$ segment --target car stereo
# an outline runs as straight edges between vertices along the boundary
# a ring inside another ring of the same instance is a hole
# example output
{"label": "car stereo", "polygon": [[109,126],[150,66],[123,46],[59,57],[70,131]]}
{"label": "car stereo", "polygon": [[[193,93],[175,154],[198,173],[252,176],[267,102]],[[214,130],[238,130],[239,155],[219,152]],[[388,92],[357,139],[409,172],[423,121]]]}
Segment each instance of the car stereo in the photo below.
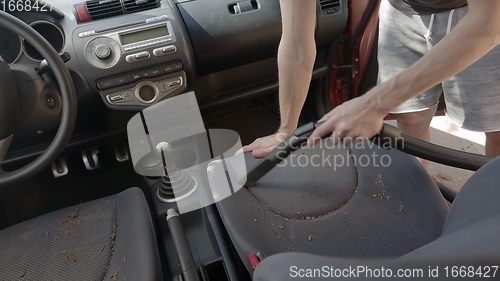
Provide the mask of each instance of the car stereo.
{"label": "car stereo", "polygon": [[140,14],[131,15],[132,21],[126,22],[118,18],[82,25],[73,32],[73,41],[78,50],[76,54],[81,68],[89,84],[99,95],[108,107],[120,110],[140,110],[157,102],[180,93],[187,88],[187,82],[186,67],[190,66],[185,47],[186,43],[176,20],[168,10],[156,16],[147,15],[147,18]]}
{"label": "car stereo", "polygon": [[[152,55],[157,57],[173,53],[177,51],[175,45],[169,45],[175,42],[175,36],[167,16],[158,16],[147,20],[130,23],[102,29],[85,31],[78,34],[78,37],[82,38],[91,37],[86,43],[84,49],[84,56],[87,62],[96,67],[102,69],[108,69],[114,67],[122,58],[128,63],[133,63],[144,60],[149,59]],[[150,48],[155,48],[152,50],[145,51]]]}

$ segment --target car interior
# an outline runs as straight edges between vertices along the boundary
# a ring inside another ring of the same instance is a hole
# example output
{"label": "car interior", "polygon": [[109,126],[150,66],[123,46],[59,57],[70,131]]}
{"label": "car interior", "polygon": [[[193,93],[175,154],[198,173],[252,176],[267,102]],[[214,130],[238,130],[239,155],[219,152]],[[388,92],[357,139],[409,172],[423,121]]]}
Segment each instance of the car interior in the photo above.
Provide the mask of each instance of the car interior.
{"label": "car interior", "polygon": [[[291,263],[344,265],[356,261],[411,263],[433,257],[460,262],[481,261],[500,263],[498,242],[500,211],[494,199],[500,197],[497,173],[500,162],[483,156],[470,155],[419,144],[407,136],[409,146],[401,148],[395,140],[388,147],[374,140],[364,142],[365,147],[329,147],[326,139],[313,148],[297,147],[287,150],[287,163],[267,165],[275,158],[255,159],[249,152],[244,155],[248,177],[266,165],[267,169],[237,191],[233,181],[231,196],[195,210],[183,213],[179,206],[199,191],[194,186],[208,186],[207,167],[186,173],[186,168],[221,155],[215,147],[216,129],[237,133],[223,135],[228,147],[274,133],[279,125],[277,50],[281,35],[280,0],[26,0],[5,0],[0,8],[0,280],[287,280],[289,276],[275,268],[289,268]],[[378,0],[317,0],[316,39],[317,53],[311,84],[295,137],[303,139],[314,128],[311,124],[341,102],[359,96],[375,85],[377,73],[376,50]],[[162,103],[187,96],[188,108],[167,107],[161,124],[174,124],[164,134],[175,135],[178,129],[169,116],[198,116],[204,128],[190,128],[198,134],[166,143],[152,142],[153,128],[145,126],[147,119]],[[459,194],[436,184],[413,155],[478,171]],[[160,160],[135,162],[131,125],[136,121],[152,148],[148,155]],[[310,159],[317,155],[330,160],[343,155],[343,165],[298,165],[291,160]],[[391,165],[364,165],[362,161],[367,154],[391,158]],[[138,173],[138,165],[144,170],[152,169],[161,173]],[[224,161],[223,174],[230,178],[228,164]],[[208,155],[201,155],[201,147],[210,146]],[[181,182],[182,190],[173,189],[174,182]]]}

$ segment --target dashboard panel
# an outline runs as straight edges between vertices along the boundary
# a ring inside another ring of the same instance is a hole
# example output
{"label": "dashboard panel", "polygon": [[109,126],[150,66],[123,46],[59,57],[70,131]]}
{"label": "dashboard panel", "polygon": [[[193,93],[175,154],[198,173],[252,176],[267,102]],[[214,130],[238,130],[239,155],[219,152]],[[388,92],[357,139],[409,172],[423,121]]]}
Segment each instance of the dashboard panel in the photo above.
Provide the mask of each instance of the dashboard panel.
{"label": "dashboard panel", "polygon": [[[51,12],[28,12],[14,13],[42,34],[60,52],[68,52],[73,58],[67,64],[69,69],[82,79],[86,87],[79,87],[83,92],[78,95],[98,95],[103,103],[110,108],[121,110],[139,110],[160,100],[188,90],[196,90],[197,86],[202,87],[201,92],[206,92],[206,81],[198,84],[196,79],[216,76],[232,69],[238,70],[256,64],[268,65],[268,59],[275,59],[281,31],[279,0],[266,1],[256,0],[235,2],[231,0],[199,0],[185,1],[147,0],[145,4],[158,4],[143,11],[121,14],[111,14],[106,17],[92,20],[93,16],[100,15],[98,9],[100,4],[103,10],[112,8],[113,3],[127,5],[130,0],[88,1],[48,0],[55,10]],[[346,1],[334,1],[338,7],[327,15],[318,1],[317,40],[319,44],[330,44],[334,42],[345,26],[347,16]],[[8,62],[38,62],[43,59],[29,44],[25,44],[14,34],[6,32],[0,43],[1,53]],[[230,94],[230,92],[203,94],[199,97],[201,102],[212,100],[220,95]],[[276,79],[276,69],[272,69],[265,80],[260,74],[249,74],[264,82]],[[239,89],[259,83],[247,77],[240,82]],[[82,14],[82,5],[86,8],[88,14]]]}
{"label": "dashboard panel", "polygon": [[[48,0],[51,10],[39,11],[19,11],[11,13],[40,32],[60,54],[67,53],[70,58],[66,63],[77,89],[78,103],[78,115],[81,119],[93,113],[93,120],[108,118],[99,114],[114,114],[118,112],[136,112],[167,98],[189,91],[195,91],[198,102],[204,113],[276,93],[278,89],[276,56],[281,33],[281,24],[279,0],[248,0],[244,1],[224,0],[86,0]],[[316,34],[317,56],[311,89],[328,89],[330,68],[334,48],[347,23],[347,0],[318,0]],[[0,55],[15,68],[19,66],[37,68],[43,58],[21,38],[2,27],[0,43]],[[48,117],[28,112],[22,117],[38,123],[27,126],[31,135],[57,128],[57,123],[47,124]],[[28,105],[27,109],[44,107],[42,98],[30,98],[30,103],[40,103],[35,105]],[[103,123],[112,128],[126,124],[128,114],[123,120]]]}

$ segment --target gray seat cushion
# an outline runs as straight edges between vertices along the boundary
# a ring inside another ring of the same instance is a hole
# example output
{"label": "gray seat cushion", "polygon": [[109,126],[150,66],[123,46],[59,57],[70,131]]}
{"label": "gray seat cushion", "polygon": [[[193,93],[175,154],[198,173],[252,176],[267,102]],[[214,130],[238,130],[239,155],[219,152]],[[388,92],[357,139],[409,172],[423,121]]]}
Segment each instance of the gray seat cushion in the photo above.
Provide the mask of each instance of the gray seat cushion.
{"label": "gray seat cushion", "polygon": [[[488,269],[484,266],[498,266],[500,262],[500,244],[498,240],[500,236],[500,179],[500,157],[497,157],[479,170],[469,179],[459,193],[452,206],[444,226],[442,235],[436,240],[417,249],[397,259],[346,259],[333,254],[329,256],[314,255],[303,253],[282,253],[263,260],[256,269],[253,280],[265,281],[278,280],[294,280],[293,275],[300,269],[311,269],[329,266],[340,269],[365,265],[373,269],[382,267],[395,269],[423,269],[426,278],[405,278],[405,280],[431,280],[442,279],[429,277],[429,268],[435,269],[439,266],[439,277],[443,278],[447,274],[444,270],[445,266],[449,268],[448,272],[450,276],[452,266],[472,266],[477,270],[481,265],[483,274]],[[497,280],[500,275],[497,271],[493,277],[494,267],[489,267],[489,276]],[[355,278],[361,280],[377,280],[381,278]],[[310,278],[307,280],[324,280],[320,277]],[[353,278],[335,278],[339,280],[350,280]],[[472,280],[479,280],[481,276],[475,276]]]}
{"label": "gray seat cushion", "polygon": [[157,245],[150,213],[142,191],[137,188],[131,188],[116,195],[56,211],[30,220],[0,231],[0,280],[146,280],[161,280],[160,262]]}
{"label": "gray seat cushion", "polygon": [[[415,158],[395,150],[385,150],[369,143],[348,150],[343,148],[330,148],[325,143],[314,148],[302,148],[294,152],[279,166],[273,169],[253,186],[242,189],[228,198],[216,204],[233,243],[248,270],[252,271],[247,255],[259,252],[263,258],[279,253],[291,251],[345,257],[389,257],[396,258],[439,238],[449,207],[430,177]],[[257,160],[246,154],[247,167],[252,167]],[[372,164],[373,154],[377,155],[378,165]],[[387,161],[382,166],[380,159]]]}

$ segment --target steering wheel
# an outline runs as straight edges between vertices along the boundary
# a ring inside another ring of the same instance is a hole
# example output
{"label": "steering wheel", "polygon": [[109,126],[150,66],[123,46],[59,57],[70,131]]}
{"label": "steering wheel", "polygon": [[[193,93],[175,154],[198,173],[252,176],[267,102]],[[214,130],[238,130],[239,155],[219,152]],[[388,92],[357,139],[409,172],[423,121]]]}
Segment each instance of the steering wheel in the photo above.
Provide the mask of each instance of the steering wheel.
{"label": "steering wheel", "polygon": [[[46,150],[37,158],[25,166],[14,171],[5,171],[0,167],[0,188],[35,175],[45,168],[48,167],[63,150],[67,144],[72,134],[75,125],[77,112],[77,100],[75,88],[70,74],[63,61],[47,40],[27,24],[6,12],[0,11],[0,27],[5,27],[27,40],[47,60],[50,65],[58,83],[62,99],[62,103],[61,107],[62,111],[60,125],[54,138]],[[11,142],[16,124],[17,115],[19,110],[19,94],[17,90],[16,80],[8,64],[0,60],[0,166],[3,161]]]}

